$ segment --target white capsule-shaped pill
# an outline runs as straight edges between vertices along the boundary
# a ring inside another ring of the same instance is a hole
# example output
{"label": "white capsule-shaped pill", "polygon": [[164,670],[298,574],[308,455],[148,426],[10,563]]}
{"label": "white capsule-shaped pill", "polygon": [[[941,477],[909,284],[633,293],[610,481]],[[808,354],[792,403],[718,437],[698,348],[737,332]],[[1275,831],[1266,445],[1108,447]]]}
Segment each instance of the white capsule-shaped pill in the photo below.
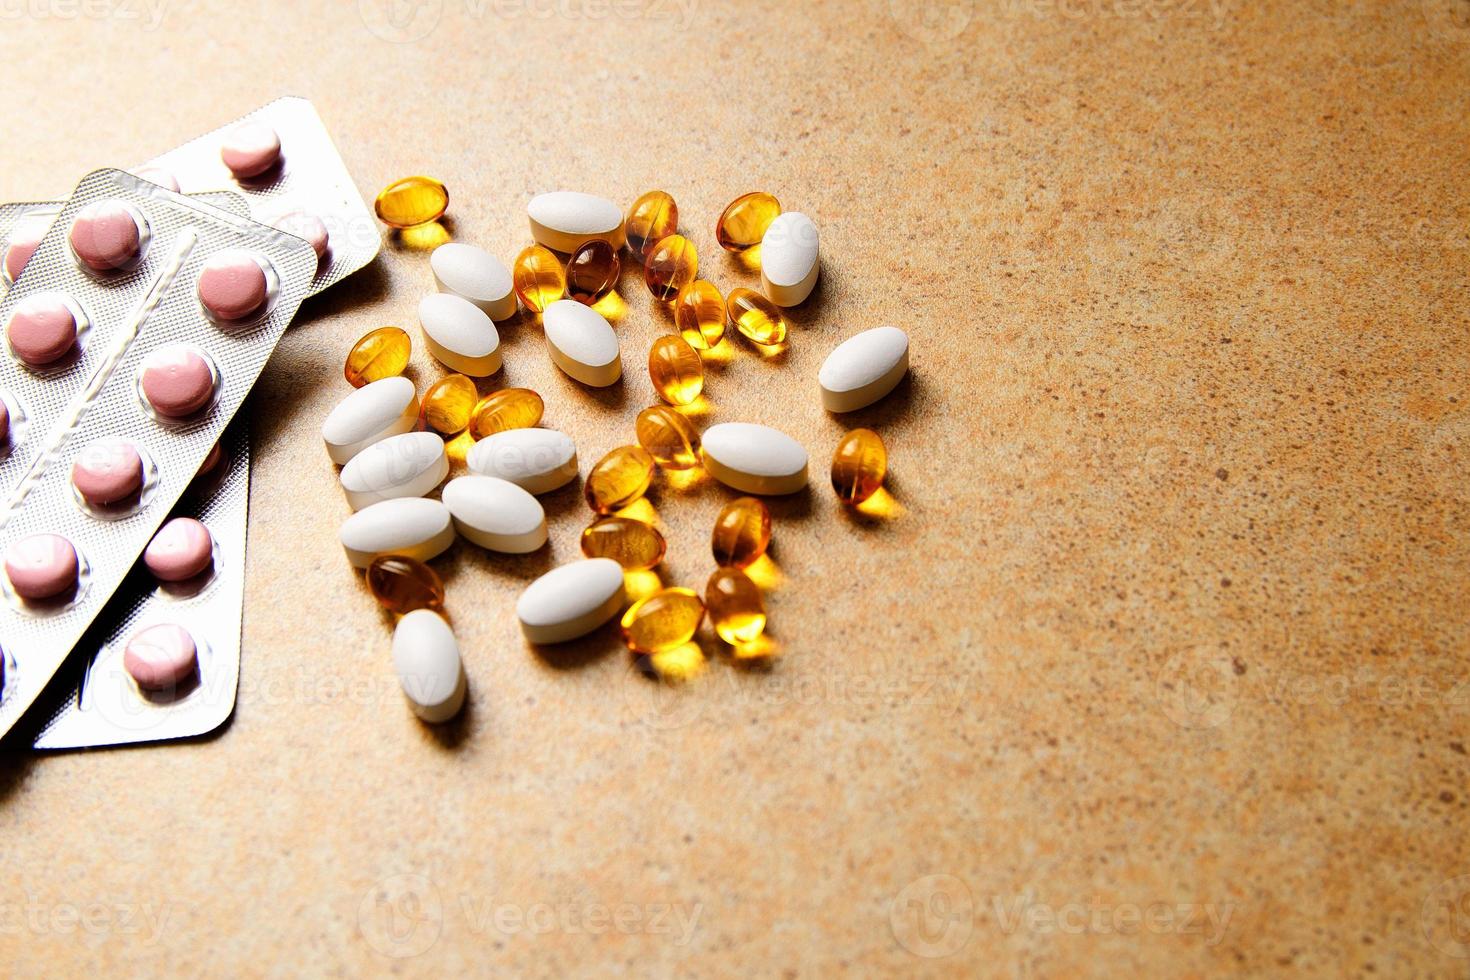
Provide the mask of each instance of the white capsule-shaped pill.
{"label": "white capsule-shaped pill", "polygon": [[376,381],[354,390],[337,405],[322,423],[322,436],[332,462],[344,465],[365,448],[386,438],[410,431],[417,422],[419,403],[412,381],[403,376],[393,376]]}
{"label": "white capsule-shaped pill", "polygon": [[786,434],[768,426],[748,423],[722,423],[710,427],[701,434],[701,450],[705,470],[721,482],[743,493],[774,495],[793,493],[803,488],[808,480],[808,454],[801,444]]}
{"label": "white capsule-shaped pill", "polygon": [[795,306],[806,300],[817,282],[819,271],[819,235],[816,227],[809,217],[799,212],[786,212],[777,217],[769,226],[763,238],[761,248],[762,280],[765,293],[772,302],[781,307]]}
{"label": "white capsule-shaped pill", "polygon": [[413,712],[424,721],[434,723],[448,721],[460,711],[465,697],[466,684],[462,660],[456,639],[448,623],[436,612],[426,609],[416,609],[404,615],[395,627],[392,643],[392,660],[402,688]]}
{"label": "white capsule-shaped pill", "polygon": [[426,344],[431,354],[451,369],[473,377],[486,377],[501,369],[502,361],[498,333],[489,316],[473,303],[457,295],[446,293],[436,293],[424,296],[419,305],[419,318]]}
{"label": "white capsule-shaped pill", "polygon": [[525,589],[517,603],[517,614],[524,634],[530,642],[538,644],[558,643],[582,636],[599,627],[619,611],[625,600],[623,569],[617,562],[606,558],[594,558],[574,562],[554,569],[544,574]]}
{"label": "white capsule-shaped pill", "polygon": [[909,368],[909,342],[907,334],[897,327],[884,326],[865,331],[846,340],[830,353],[819,370],[819,384],[824,407],[830,412],[849,412],[873,404],[893,390]]}
{"label": "white capsule-shaped pill", "polygon": [[496,433],[476,442],[467,455],[466,463],[471,472],[508,481],[533,494],[542,494],[559,489],[578,475],[578,461],[574,441],[568,436],[555,430],[542,428],[522,428]]}
{"label": "white capsule-shaped pill", "polygon": [[554,363],[573,379],[594,387],[605,387],[616,382],[621,374],[618,339],[610,324],[595,310],[575,300],[559,300],[548,306],[543,315],[543,328],[548,350]]}
{"label": "white capsule-shaped pill", "polygon": [[513,315],[517,308],[511,274],[500,260],[483,249],[473,245],[450,242],[437,247],[430,256],[430,266],[438,288],[442,292],[456,295],[476,305],[493,320],[503,320]]}
{"label": "white capsule-shaped pill", "polygon": [[395,555],[427,561],[439,555],[453,543],[455,535],[450,512],[441,501],[416,497],[408,497],[384,501],[367,507],[350,516],[340,527],[339,537],[350,563],[357,568],[366,568],[376,556]]}
{"label": "white capsule-shaped pill", "polygon": [[340,473],[340,480],[350,506],[358,510],[380,501],[404,497],[422,497],[441,483],[448,474],[448,461],[442,438],[435,432],[410,432],[393,436],[368,446],[349,461]]}
{"label": "white capsule-shaped pill", "polygon": [[529,553],[541,547],[548,540],[544,509],[536,498],[516,484],[492,476],[470,475],[458,477],[445,485],[440,497],[449,510],[459,535],[490,550],[512,554]]}
{"label": "white capsule-shaped pill", "polygon": [[623,214],[616,204],[602,197],[578,192],[561,191],[537,195],[528,203],[527,212],[533,238],[540,244],[559,252],[570,253],[587,240],[604,239],[617,250],[625,241]]}

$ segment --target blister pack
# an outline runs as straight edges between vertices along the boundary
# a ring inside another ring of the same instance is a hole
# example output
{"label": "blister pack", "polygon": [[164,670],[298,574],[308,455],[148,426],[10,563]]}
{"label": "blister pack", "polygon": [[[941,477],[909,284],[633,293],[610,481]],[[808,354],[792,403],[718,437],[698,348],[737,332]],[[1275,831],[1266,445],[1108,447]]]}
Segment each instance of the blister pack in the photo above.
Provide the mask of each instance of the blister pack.
{"label": "blister pack", "polygon": [[[0,539],[6,558],[0,588],[0,641],[4,646],[4,676],[0,694],[0,735],[9,730],[47,683],[121,584],[234,415],[319,272],[316,253],[301,239],[118,171],[105,169],[83,178],[0,307],[8,357],[0,357],[0,398],[12,421],[7,455],[0,462]],[[197,673],[201,651],[185,628],[128,645],[123,662],[138,690],[176,690],[186,677]],[[199,551],[198,534],[177,550]]]}
{"label": "blister pack", "polygon": [[381,248],[380,228],[352,179],[311,101],[285,96],[255,110],[241,118],[148,161],[133,172],[156,183],[187,193],[221,190],[237,191],[245,197],[253,217],[311,242],[321,256],[310,293],[320,292],[371,262]]}

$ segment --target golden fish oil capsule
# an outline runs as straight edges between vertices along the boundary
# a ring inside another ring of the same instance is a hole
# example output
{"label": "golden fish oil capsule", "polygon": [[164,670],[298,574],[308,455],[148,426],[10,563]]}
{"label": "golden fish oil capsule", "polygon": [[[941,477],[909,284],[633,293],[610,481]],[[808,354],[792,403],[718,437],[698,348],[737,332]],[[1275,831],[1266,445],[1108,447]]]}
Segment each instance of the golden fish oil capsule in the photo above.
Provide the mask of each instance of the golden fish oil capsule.
{"label": "golden fish oil capsule", "polygon": [[656,338],[651,348],[649,358],[649,371],[653,386],[663,400],[673,405],[687,405],[695,401],[702,392],[704,380],[704,369],[699,356],[687,341],[676,335],[665,335]]}
{"label": "golden fish oil capsule", "polygon": [[695,280],[680,290],[676,297],[674,314],[676,324],[685,340],[696,350],[704,350],[714,348],[723,337],[725,329],[725,309],[724,298],[717,287],[705,280]]}
{"label": "golden fish oil capsule", "polygon": [[672,300],[682,288],[696,279],[698,270],[697,250],[692,242],[683,236],[675,234],[664,237],[654,246],[645,259],[644,277],[646,285],[655,298],[664,301]]}
{"label": "golden fish oil capsule", "polygon": [[447,189],[440,181],[426,176],[412,176],[395,181],[383,189],[375,198],[375,210],[379,219],[389,226],[400,229],[413,227],[437,220],[445,213],[449,200]]}
{"label": "golden fish oil capsule", "polygon": [[411,340],[408,334],[400,328],[388,326],[375,329],[358,340],[350,350],[344,366],[344,377],[353,387],[358,388],[384,378],[401,375],[408,363],[411,349]]}
{"label": "golden fish oil capsule", "polygon": [[771,536],[771,517],[765,504],[756,497],[740,497],[724,506],[717,517],[711,539],[712,551],[717,565],[744,568],[755,562],[766,552]]}
{"label": "golden fish oil capsule", "polygon": [[566,291],[566,280],[564,271],[556,255],[543,245],[532,245],[523,250],[516,258],[512,271],[513,289],[525,308],[532,313],[540,314],[552,303],[562,298]]}
{"label": "golden fish oil capsule", "polygon": [[566,269],[567,294],[570,298],[587,305],[593,305],[616,286],[620,272],[620,262],[616,250],[607,242],[601,239],[592,239],[579,246],[569,258]]}
{"label": "golden fish oil capsule", "polygon": [[683,415],[666,406],[654,406],[641,411],[636,420],[635,427],[638,442],[660,466],[672,470],[685,470],[696,466],[699,460],[700,438],[693,426]]}
{"label": "golden fish oil capsule", "polygon": [[705,608],[698,595],[691,589],[676,587],[662,589],[635,602],[623,615],[621,625],[624,642],[634,652],[645,654],[657,654],[683,645],[692,639],[704,617]]}
{"label": "golden fish oil capsule", "polygon": [[774,196],[764,192],[751,192],[738,197],[725,208],[716,224],[716,238],[721,247],[729,251],[742,252],[760,243],[770,225],[782,212],[780,203]]}
{"label": "golden fish oil capsule", "polygon": [[712,574],[706,585],[705,602],[713,626],[721,639],[732,645],[748,643],[760,636],[764,629],[767,617],[761,591],[742,570],[731,567],[721,567]]}
{"label": "golden fish oil capsule", "polygon": [[445,591],[441,579],[433,569],[420,561],[404,556],[381,556],[374,559],[369,566],[366,575],[369,591],[382,607],[400,616],[418,609],[443,610]]}
{"label": "golden fish oil capsule", "polygon": [[662,561],[666,551],[666,542],[662,534],[654,527],[644,522],[626,517],[604,517],[596,521],[582,532],[580,541],[581,551],[588,558],[604,557],[613,559],[628,570],[652,569]]}
{"label": "golden fish oil capsule", "polygon": [[541,421],[544,410],[543,400],[535,391],[523,388],[506,388],[486,395],[476,404],[469,421],[469,427],[472,437],[478,440],[494,434],[512,429],[531,428]]}
{"label": "golden fish oil capsule", "polygon": [[886,472],[887,459],[885,446],[878,434],[869,429],[853,429],[841,440],[833,457],[831,477],[833,487],[842,502],[851,505],[860,504],[870,498],[882,485]]}
{"label": "golden fish oil capsule", "polygon": [[426,391],[421,404],[421,418],[428,427],[446,436],[451,436],[462,431],[468,426],[471,415],[478,401],[478,393],[474,381],[462,374],[452,374],[438,381]]}
{"label": "golden fish oil capsule", "polygon": [[747,288],[737,288],[728,294],[725,307],[728,323],[749,340],[760,345],[776,345],[784,342],[787,335],[787,323],[779,308],[763,295]]}
{"label": "golden fish oil capsule", "polygon": [[593,466],[584,485],[584,496],[591,508],[599,514],[607,514],[627,506],[642,497],[651,483],[655,464],[653,457],[642,448],[635,446],[621,446],[612,450]]}
{"label": "golden fish oil capsule", "polygon": [[677,232],[678,218],[678,207],[673,197],[664,191],[650,191],[640,196],[629,210],[625,223],[626,242],[631,252],[642,262],[659,241]]}

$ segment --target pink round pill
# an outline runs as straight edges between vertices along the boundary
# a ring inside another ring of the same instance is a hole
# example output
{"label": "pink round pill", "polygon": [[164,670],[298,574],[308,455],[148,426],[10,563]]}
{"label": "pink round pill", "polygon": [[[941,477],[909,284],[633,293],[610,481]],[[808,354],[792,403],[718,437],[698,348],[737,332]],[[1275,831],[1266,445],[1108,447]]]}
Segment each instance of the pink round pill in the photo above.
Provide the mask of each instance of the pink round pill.
{"label": "pink round pill", "polygon": [[153,167],[148,167],[134,171],[137,177],[176,193],[180,192],[180,185],[177,179],[171,172],[161,168]]}
{"label": "pink round pill", "polygon": [[281,146],[279,137],[275,130],[261,123],[247,123],[233,130],[226,139],[221,149],[221,159],[236,178],[244,179],[258,176],[273,167],[280,158]]}
{"label": "pink round pill", "polygon": [[28,216],[18,221],[10,236],[4,258],[4,269],[7,277],[12,283],[19,278],[24,268],[40,244],[50,226],[51,216]]}
{"label": "pink round pill", "polygon": [[78,334],[76,318],[72,310],[62,298],[53,294],[43,294],[30,297],[17,304],[6,327],[6,336],[15,355],[29,366],[40,367],[54,363],[70,352],[75,345]]}
{"label": "pink round pill", "polygon": [[193,578],[209,568],[213,559],[213,538],[207,527],[194,518],[180,517],[168,521],[156,534],[144,552],[144,563],[157,579],[167,582],[176,582]]}
{"label": "pink round pill", "polygon": [[96,506],[112,504],[132,496],[141,489],[144,479],[143,460],[135,445],[119,438],[93,442],[84,448],[73,465],[71,476],[74,485],[85,501]]}
{"label": "pink round pill", "polygon": [[141,378],[142,391],[149,404],[160,414],[173,418],[181,418],[192,414],[208,404],[214,393],[214,378],[209,363],[200,355],[187,347],[165,347],[151,354],[144,363]]}
{"label": "pink round pill", "polygon": [[76,551],[68,540],[58,535],[44,533],[28,536],[13,543],[6,552],[5,571],[14,591],[23,598],[33,600],[52,598],[76,587],[79,576],[79,563]]}
{"label": "pink round pill", "polygon": [[197,648],[191,634],[181,626],[167,623],[145,628],[132,636],[126,644],[123,660],[124,668],[141,689],[152,691],[172,690],[195,673],[197,666]]}
{"label": "pink round pill", "polygon": [[293,236],[307,241],[313,248],[319,260],[326,254],[329,243],[329,234],[324,222],[316,215],[301,210],[285,214],[276,220],[275,227]]}
{"label": "pink round pill", "polygon": [[94,203],[86,208],[76,217],[70,230],[70,240],[73,250],[81,262],[96,272],[108,272],[128,267],[138,256],[141,249],[141,230],[132,212],[122,202],[109,200]]}
{"label": "pink round pill", "polygon": [[0,442],[5,442],[9,440],[10,432],[10,414],[8,404],[2,399],[0,399]]}
{"label": "pink round pill", "polygon": [[222,450],[220,445],[217,441],[207,454],[201,465],[197,476],[203,476],[209,474],[218,466],[222,458]]}
{"label": "pink round pill", "polygon": [[268,280],[260,263],[251,253],[240,251],[226,251],[215,255],[206,262],[200,274],[197,287],[200,302],[211,315],[221,320],[238,320],[258,311],[265,303],[268,296]]}

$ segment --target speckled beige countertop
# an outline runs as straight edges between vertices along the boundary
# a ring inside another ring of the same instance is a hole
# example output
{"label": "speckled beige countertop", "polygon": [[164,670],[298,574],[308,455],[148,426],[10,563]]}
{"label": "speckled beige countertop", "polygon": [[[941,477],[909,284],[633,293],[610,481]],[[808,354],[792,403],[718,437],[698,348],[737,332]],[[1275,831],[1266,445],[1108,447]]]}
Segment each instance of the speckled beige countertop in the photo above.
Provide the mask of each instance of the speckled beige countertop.
{"label": "speckled beige countertop", "polygon": [[[8,974],[655,975],[1459,975],[1470,969],[1467,376],[1470,366],[1470,7],[1462,0],[1248,3],[1238,0],[968,0],[808,4],[659,0],[399,3],[250,4],[37,0],[0,6],[2,200],[64,195],[85,170],[146,158],[284,93],[312,97],[365,195],[405,173],[432,172],[452,188],[451,233],[510,260],[526,241],[525,200],[542,189],[583,188],[625,203],[654,186],[673,192],[710,277],[727,289],[754,277],[714,245],[713,221],[730,197],[759,187],[814,217],[823,231],[823,280],[778,359],[730,344],[712,368],[704,423],[773,421],[804,442],[816,465],[811,492],[776,502],[770,609],[778,656],[762,669],[737,665],[710,640],[703,672],[679,686],[646,680],[609,630],[552,655],[527,649],[511,615],[515,595],[536,574],[572,557],[587,514],[575,487],[549,498],[550,548],[512,561],[460,544],[440,561],[472,688],[464,718],[438,733],[411,718],[389,672],[389,628],[335,542],[346,507],[318,438],[351,340],[381,323],[410,325],[430,278],[425,254],[389,241],[375,266],[305,307],[257,389],[243,688],[233,723],[218,737],[187,745],[36,757],[12,750],[0,776],[0,961]],[[506,325],[504,383],[536,387],[588,462],[632,435],[632,417],[653,398],[641,361],[667,320],[625,273],[624,384],[595,396],[555,372],[532,321]],[[816,368],[841,337],[886,322],[911,331],[913,376],[881,406],[838,420],[819,409]],[[826,461],[847,424],[877,427],[892,449],[891,500],[878,517],[844,515],[825,480]],[[664,580],[698,586],[708,574],[707,529],[728,492],[706,479],[651,495],[671,544]],[[411,372],[422,384],[441,372],[418,350]]]}

